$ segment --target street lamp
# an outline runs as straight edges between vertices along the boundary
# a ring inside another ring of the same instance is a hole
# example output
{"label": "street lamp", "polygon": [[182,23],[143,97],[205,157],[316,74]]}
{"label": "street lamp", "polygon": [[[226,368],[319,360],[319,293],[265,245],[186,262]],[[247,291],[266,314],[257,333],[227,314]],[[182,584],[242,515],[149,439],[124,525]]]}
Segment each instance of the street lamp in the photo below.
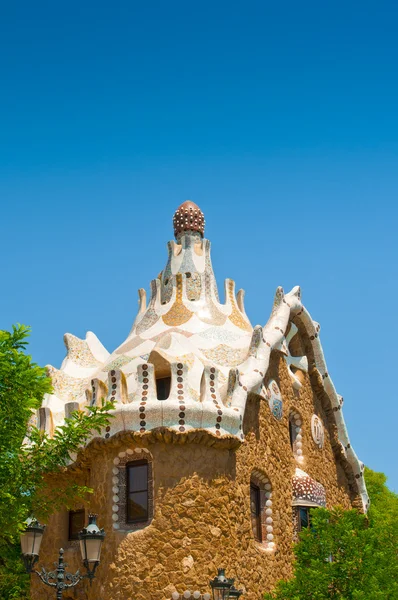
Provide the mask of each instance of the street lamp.
{"label": "street lamp", "polygon": [[88,573],[82,576],[79,571],[74,574],[64,572],[67,565],[63,560],[64,550],[61,548],[59,552],[58,565],[56,562],[56,570],[47,572],[43,567],[41,571],[38,571],[33,568],[38,559],[39,550],[44,530],[44,526],[40,525],[36,520],[28,522],[24,533],[21,536],[21,546],[23,559],[27,573],[35,572],[39,577],[43,583],[56,589],[56,596],[57,600],[62,600],[63,591],[69,588],[74,587],[83,579],[88,578],[91,582],[95,576],[95,572],[99,564],[102,544],[104,540],[105,534],[103,529],[99,529],[96,523],[96,515],[89,515],[89,524],[78,534],[83,563]]}
{"label": "street lamp", "polygon": [[243,590],[239,590],[235,588],[234,584],[230,589],[229,596],[229,600],[239,600],[240,596],[243,594]]}
{"label": "street lamp", "polygon": [[229,600],[230,592],[234,582],[234,578],[226,578],[225,573],[225,569],[218,569],[218,575],[214,579],[209,582],[212,589],[213,596],[213,600]]}
{"label": "street lamp", "polygon": [[84,566],[87,570],[87,577],[91,580],[95,577],[95,572],[100,562],[100,557],[102,545],[105,537],[104,529],[100,530],[97,525],[96,522],[97,515],[89,515],[89,525],[81,531],[78,535],[80,543],[80,548]]}
{"label": "street lamp", "polygon": [[[225,577],[225,569],[218,569],[218,575],[213,580],[209,582],[212,589],[213,596],[213,600],[238,600],[243,593],[243,590],[237,590],[233,584],[235,579],[229,579]],[[189,600],[193,598],[195,600],[211,600],[211,595],[208,593],[202,593],[198,591],[192,592],[187,590],[180,596],[179,592],[176,591],[172,593],[172,600]]]}
{"label": "street lamp", "polygon": [[29,573],[33,571],[33,567],[38,560],[38,557],[45,526],[40,524],[36,519],[28,519],[26,526],[25,532],[20,536],[21,542],[22,555],[26,571]]}

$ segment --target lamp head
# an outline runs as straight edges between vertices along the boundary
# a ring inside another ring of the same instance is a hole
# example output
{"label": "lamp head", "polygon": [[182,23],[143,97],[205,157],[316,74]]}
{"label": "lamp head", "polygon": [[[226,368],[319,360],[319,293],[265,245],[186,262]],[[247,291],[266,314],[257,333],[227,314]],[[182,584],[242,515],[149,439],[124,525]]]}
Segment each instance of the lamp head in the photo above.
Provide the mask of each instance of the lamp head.
{"label": "lamp head", "polygon": [[91,564],[98,565],[100,561],[101,547],[105,537],[105,533],[104,529],[99,529],[99,528],[96,522],[97,515],[91,514],[89,516],[89,523],[78,535],[83,562],[87,569]]}
{"label": "lamp head", "polygon": [[37,562],[45,526],[40,524],[36,519],[31,518],[26,521],[26,527],[24,532],[20,536],[22,555],[27,572],[32,572],[34,564]]}
{"label": "lamp head", "polygon": [[225,569],[218,569],[218,575],[209,583],[212,589],[213,595],[213,600],[228,600],[229,598],[230,590],[234,583],[234,579],[230,578],[226,578],[225,573]]}

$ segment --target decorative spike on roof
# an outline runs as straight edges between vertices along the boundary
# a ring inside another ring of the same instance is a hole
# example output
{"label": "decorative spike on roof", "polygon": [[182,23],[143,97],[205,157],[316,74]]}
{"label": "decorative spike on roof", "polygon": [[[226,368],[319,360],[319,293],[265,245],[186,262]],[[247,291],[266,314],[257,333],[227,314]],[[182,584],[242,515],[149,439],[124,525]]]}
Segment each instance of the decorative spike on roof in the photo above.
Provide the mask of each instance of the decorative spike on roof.
{"label": "decorative spike on roof", "polygon": [[185,201],[176,211],[173,218],[174,232],[177,241],[181,235],[188,231],[197,232],[203,237],[204,233],[205,222],[204,215],[200,208],[194,203],[190,201]]}

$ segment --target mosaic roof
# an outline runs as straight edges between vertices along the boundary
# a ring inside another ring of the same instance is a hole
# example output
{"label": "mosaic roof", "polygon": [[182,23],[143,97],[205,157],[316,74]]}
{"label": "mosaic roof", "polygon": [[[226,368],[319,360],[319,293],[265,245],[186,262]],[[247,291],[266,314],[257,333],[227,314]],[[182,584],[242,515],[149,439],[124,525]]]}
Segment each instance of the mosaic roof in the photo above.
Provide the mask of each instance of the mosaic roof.
{"label": "mosaic roof", "polygon": [[[242,425],[248,393],[261,391],[272,349],[280,351],[285,357],[294,388],[299,389],[301,385],[296,369],[306,371],[308,367],[307,357],[290,356],[289,342],[297,329],[292,320],[303,329],[310,342],[316,366],[322,379],[325,391],[330,400],[345,458],[351,464],[365,508],[368,500],[363,479],[363,468],[350,445],[341,409],[341,402],[327,371],[319,338],[319,327],[302,304],[299,287],[286,294],[278,287],[269,320],[266,325],[253,328],[245,312],[243,289],[236,293],[234,280],[225,280],[225,302],[221,304],[211,261],[210,242],[204,238],[204,215],[194,203],[186,202],[177,209],[174,219],[176,239],[168,242],[168,257],[165,267],[151,283],[149,302],[144,289],[139,289],[139,309],[130,333],[120,346],[110,354],[93,333],[89,332],[83,341],[69,334],[65,336],[67,355],[60,368],[48,367],[53,383],[54,393],[45,397],[38,419],[40,425],[51,432],[54,426],[59,426],[74,405],[82,407],[99,402],[102,397],[112,398],[116,404],[113,418],[106,439],[124,429],[145,434],[160,427],[170,429],[181,434],[197,429],[205,430],[216,438],[234,438],[240,442],[244,441]],[[166,399],[159,399],[159,379],[171,378],[170,391]]]}
{"label": "mosaic roof", "polygon": [[301,469],[297,468],[292,482],[293,498],[293,504],[298,505],[317,506],[326,507],[326,495],[325,488],[318,482],[313,479]]}

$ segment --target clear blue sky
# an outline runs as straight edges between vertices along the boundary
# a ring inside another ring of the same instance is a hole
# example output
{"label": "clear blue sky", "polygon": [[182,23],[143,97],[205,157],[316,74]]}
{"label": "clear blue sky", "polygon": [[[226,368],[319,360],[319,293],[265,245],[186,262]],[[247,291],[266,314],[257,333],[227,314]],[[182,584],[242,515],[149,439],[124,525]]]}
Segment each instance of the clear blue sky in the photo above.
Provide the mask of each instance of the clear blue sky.
{"label": "clear blue sky", "polygon": [[247,291],[246,306],[253,324],[267,322],[276,286],[302,285],[304,303],[321,326],[321,338],[332,378],[345,400],[345,414],[352,442],[360,458],[372,468],[386,472],[391,486],[398,491],[396,350],[398,143],[398,7],[393,0],[336,2],[181,2],[91,2],[26,2],[2,3],[0,21],[0,185],[1,215],[0,256],[2,291],[0,298],[0,328],[20,321],[33,327],[31,351],[36,362],[60,366],[64,353],[62,337],[66,331],[83,337],[87,329],[95,332],[110,352],[126,337],[136,312],[136,288],[146,287],[166,263],[166,241],[172,238],[172,213],[188,197],[199,204],[207,217],[207,237],[213,241],[213,259],[219,286],[228,275]]}

